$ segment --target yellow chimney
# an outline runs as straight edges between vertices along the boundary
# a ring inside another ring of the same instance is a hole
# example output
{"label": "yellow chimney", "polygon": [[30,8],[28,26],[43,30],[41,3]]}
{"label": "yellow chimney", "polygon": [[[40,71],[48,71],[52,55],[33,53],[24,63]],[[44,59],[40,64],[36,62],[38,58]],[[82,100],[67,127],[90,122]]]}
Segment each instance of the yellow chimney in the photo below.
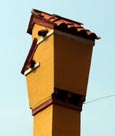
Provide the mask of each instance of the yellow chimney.
{"label": "yellow chimney", "polygon": [[85,100],[87,89],[88,80],[91,60],[92,52],[95,40],[100,38],[94,33],[84,28],[82,23],[74,21],[61,17],[57,15],[53,15],[40,11],[33,9],[32,14],[28,28],[27,32],[32,35],[32,45],[24,65],[21,72],[23,74],[26,76],[28,92],[29,102],[30,107],[32,110],[32,114],[34,118],[34,136],[80,136],[80,114],[82,109],[82,105]]}

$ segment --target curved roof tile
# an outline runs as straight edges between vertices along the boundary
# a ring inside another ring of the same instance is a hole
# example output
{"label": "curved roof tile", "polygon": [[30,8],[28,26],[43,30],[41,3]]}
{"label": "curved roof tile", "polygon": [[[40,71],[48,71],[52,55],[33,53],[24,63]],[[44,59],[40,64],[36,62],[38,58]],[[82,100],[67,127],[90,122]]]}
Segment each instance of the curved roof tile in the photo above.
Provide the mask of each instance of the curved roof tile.
{"label": "curved roof tile", "polygon": [[[28,29],[28,33],[30,33],[33,31],[31,30],[33,26],[32,25],[37,22],[39,24],[43,23],[43,26],[45,23],[45,25],[47,24],[48,26],[58,30],[62,31],[76,35],[89,39],[93,40],[98,39],[99,39],[101,38],[94,33],[87,29],[86,29],[82,26],[83,24],[79,22],[68,19],[54,14],[52,15],[45,12],[40,11],[35,9],[32,10],[32,15]],[[33,17],[34,18],[37,18],[35,19],[34,20],[33,22]]]}

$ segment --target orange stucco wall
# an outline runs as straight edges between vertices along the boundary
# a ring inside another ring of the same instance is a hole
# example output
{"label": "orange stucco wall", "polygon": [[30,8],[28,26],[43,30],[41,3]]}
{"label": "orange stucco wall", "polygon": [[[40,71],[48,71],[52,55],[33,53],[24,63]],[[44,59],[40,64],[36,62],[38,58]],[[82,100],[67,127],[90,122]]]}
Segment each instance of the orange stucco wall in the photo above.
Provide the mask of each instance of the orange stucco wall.
{"label": "orange stucco wall", "polygon": [[[93,45],[94,44],[90,43],[90,40],[86,40],[82,38],[73,38],[68,36],[63,33],[55,33],[50,36],[42,42],[39,45],[34,55],[34,59],[36,62],[40,62],[40,67],[35,70],[29,74],[27,76],[27,81],[28,91],[30,106],[33,109],[45,101],[50,98],[51,94],[54,90],[54,87],[57,88],[69,91],[83,95],[86,95],[87,86],[89,73],[91,58]],[[36,25],[35,24],[32,32],[32,36],[33,38],[37,37],[38,41],[43,37],[38,36],[38,31],[43,29],[47,29],[50,31],[51,29],[46,28],[42,26]]]}
{"label": "orange stucco wall", "polygon": [[42,26],[40,25],[34,24],[34,26],[32,30],[32,39],[37,38],[39,41],[42,37],[38,35],[38,32],[41,30],[49,30],[47,31],[53,30],[47,27]]}
{"label": "orange stucco wall", "polygon": [[44,110],[40,112],[34,116],[34,136],[80,136],[80,112],[78,111],[73,110],[68,108],[66,108],[62,106],[57,105],[53,104],[55,105],[52,105],[48,107]]}
{"label": "orange stucco wall", "polygon": [[52,119],[53,115],[53,106],[49,106],[49,107],[35,115],[34,118],[34,136],[52,136],[52,127],[53,117]]}
{"label": "orange stucco wall", "polygon": [[77,111],[67,108],[57,105],[54,104],[53,107],[53,131],[52,136],[80,136],[80,113],[81,112]]}
{"label": "orange stucco wall", "polygon": [[[44,41],[40,43],[34,55],[34,59],[36,62],[40,62],[40,67],[39,67],[26,76],[27,81],[28,93],[30,106],[32,109],[36,108],[36,107],[44,102],[49,99],[52,92],[53,92],[54,86],[54,51],[53,53],[54,47],[54,36],[53,34],[50,36]],[[43,27],[36,25],[35,24],[33,31],[33,37],[36,37],[36,33],[43,28]],[[39,36],[38,39],[40,39]]]}
{"label": "orange stucco wall", "polygon": [[55,79],[54,77],[55,87],[58,88],[74,92],[79,94],[86,95],[86,92],[88,80],[89,71],[91,58],[93,45],[92,44],[91,42],[90,45],[88,41],[84,42],[86,40],[82,38],[74,38],[67,36],[66,36],[63,34],[55,34],[54,41],[54,73]]}

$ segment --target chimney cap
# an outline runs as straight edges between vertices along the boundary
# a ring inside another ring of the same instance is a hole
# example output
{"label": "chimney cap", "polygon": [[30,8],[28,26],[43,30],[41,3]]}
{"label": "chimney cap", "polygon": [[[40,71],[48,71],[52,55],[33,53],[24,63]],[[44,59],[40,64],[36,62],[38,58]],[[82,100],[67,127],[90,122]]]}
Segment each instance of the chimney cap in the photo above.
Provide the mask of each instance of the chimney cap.
{"label": "chimney cap", "polygon": [[78,36],[88,39],[93,40],[97,39],[97,40],[101,38],[95,34],[96,33],[92,32],[89,30],[83,27],[83,23],[69,19],[65,18],[55,14],[51,14],[35,9],[32,10],[32,15],[30,21],[27,32],[30,34],[32,34],[32,30],[33,26],[34,23],[39,24],[44,26],[44,25],[50,28],[52,28],[56,30],[62,31]]}

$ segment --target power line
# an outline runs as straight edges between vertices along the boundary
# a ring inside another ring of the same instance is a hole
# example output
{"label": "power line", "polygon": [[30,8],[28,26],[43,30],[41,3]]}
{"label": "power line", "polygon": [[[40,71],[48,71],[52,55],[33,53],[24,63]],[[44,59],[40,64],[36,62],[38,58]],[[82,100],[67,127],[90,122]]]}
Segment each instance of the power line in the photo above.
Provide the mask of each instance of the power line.
{"label": "power line", "polygon": [[83,104],[87,104],[91,103],[102,100],[112,97],[115,97],[115,95],[109,95],[107,96],[102,97],[89,101],[88,101]]}

